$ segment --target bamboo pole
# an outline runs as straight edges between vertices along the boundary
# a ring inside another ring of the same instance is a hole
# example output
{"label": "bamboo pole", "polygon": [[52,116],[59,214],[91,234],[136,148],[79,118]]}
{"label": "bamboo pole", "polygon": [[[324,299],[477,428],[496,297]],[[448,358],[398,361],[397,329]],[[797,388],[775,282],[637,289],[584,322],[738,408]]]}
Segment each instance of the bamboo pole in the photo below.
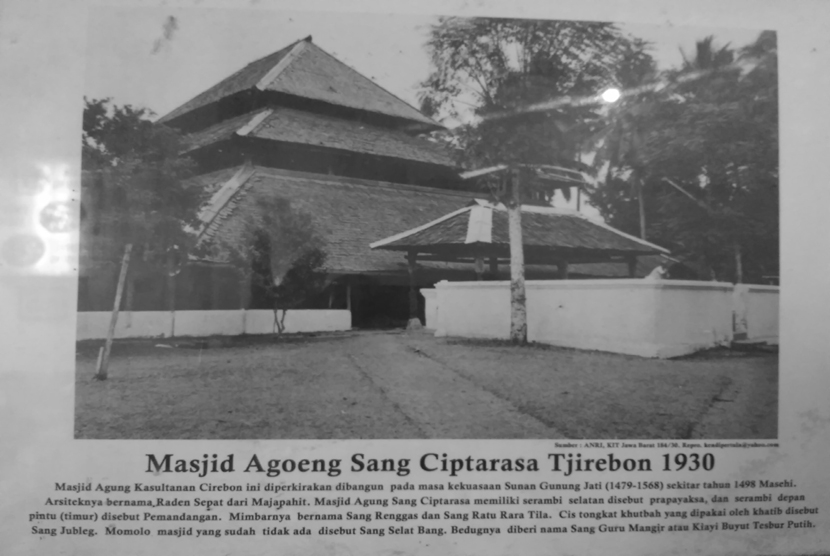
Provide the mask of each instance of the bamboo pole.
{"label": "bamboo pole", "polygon": [[101,346],[98,354],[96,366],[96,374],[100,368],[102,363],[104,350],[104,346]]}
{"label": "bamboo pole", "polygon": [[477,278],[477,281],[482,281],[484,272],[484,260],[483,256],[477,256],[474,262],[475,270]]}
{"label": "bamboo pole", "polygon": [[170,337],[175,337],[176,295],[177,284],[174,259],[175,255],[173,251],[168,250],[166,257],[166,269],[167,273],[166,284],[166,300],[167,310],[169,310],[171,319]]}
{"label": "bamboo pole", "polygon": [[117,286],[114,306],[103,353],[103,357],[100,358],[100,364],[96,374],[97,380],[106,380],[110,353],[114,334],[117,322],[125,280],[129,266],[130,256],[132,248],[132,244],[127,244],[125,250],[121,265],[121,269]]}
{"label": "bamboo pole", "polygon": [[248,298],[250,290],[249,281],[249,277],[244,273],[240,273],[239,278],[239,304],[242,315],[242,333],[247,335],[247,320]]}
{"label": "bamboo pole", "polygon": [[636,276],[637,262],[637,258],[632,256],[633,257],[628,257],[626,261],[628,266],[628,274],[629,278],[635,278]]}
{"label": "bamboo pole", "polygon": [[131,328],[132,324],[132,316],[134,304],[135,288],[135,270],[133,267],[133,272],[128,272],[127,274],[125,286],[126,287],[124,309],[126,313],[126,328]]}

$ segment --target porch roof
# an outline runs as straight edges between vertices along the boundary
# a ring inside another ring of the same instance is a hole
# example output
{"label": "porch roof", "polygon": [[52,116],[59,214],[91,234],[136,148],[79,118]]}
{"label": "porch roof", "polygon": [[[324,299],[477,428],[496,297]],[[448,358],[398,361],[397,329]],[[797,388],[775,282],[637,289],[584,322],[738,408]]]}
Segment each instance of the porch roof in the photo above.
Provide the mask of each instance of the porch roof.
{"label": "porch roof", "polygon": [[[527,264],[551,264],[563,261],[576,263],[607,262],[645,255],[668,254],[668,250],[620,231],[600,221],[573,210],[525,205],[521,207],[523,240]],[[450,261],[482,257],[509,257],[508,213],[504,206],[477,199],[473,203],[430,222],[371,244],[372,249],[412,252],[423,254],[421,258]]]}

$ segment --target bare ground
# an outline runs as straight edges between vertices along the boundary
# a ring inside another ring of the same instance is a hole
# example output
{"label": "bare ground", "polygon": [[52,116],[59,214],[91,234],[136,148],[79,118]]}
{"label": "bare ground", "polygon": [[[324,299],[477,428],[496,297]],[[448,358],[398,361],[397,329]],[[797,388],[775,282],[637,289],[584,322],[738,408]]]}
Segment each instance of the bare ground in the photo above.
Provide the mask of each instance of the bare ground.
{"label": "bare ground", "polygon": [[365,332],[315,336],[298,336],[176,341],[174,348],[155,347],[166,340],[116,343],[107,382],[93,380],[97,344],[80,344],[77,360],[75,429],[77,438],[215,438],[238,439],[318,438],[720,438],[777,438],[778,359],[774,354],[748,354],[720,351],[680,360],[652,360],[605,353],[534,346],[519,348],[505,343],[438,339],[423,333]]}

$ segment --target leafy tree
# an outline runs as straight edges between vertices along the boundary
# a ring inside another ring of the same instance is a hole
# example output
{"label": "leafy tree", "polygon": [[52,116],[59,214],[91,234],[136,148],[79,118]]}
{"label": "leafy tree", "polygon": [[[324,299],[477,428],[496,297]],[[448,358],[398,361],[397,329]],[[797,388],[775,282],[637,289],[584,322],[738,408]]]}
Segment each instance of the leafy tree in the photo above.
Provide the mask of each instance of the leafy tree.
{"label": "leafy tree", "polygon": [[696,55],[692,58],[687,57],[686,52],[680,51],[683,58],[682,69],[683,74],[691,71],[708,72],[723,70],[732,64],[735,57],[734,52],[727,44],[718,48],[715,47],[714,36],[710,35],[701,40],[696,42]]}
{"label": "leafy tree", "polygon": [[[622,183],[627,183],[638,200],[639,236],[646,240],[646,207],[644,191],[646,178],[649,168],[645,159],[644,143],[659,94],[654,87],[657,77],[656,63],[647,51],[649,44],[634,38],[623,51],[617,73],[618,84],[625,93],[617,102],[608,107],[597,135],[590,140],[586,146],[594,154],[593,165],[596,171],[605,170],[605,190],[611,189]],[[619,179],[619,175],[625,175],[625,179]]]}
{"label": "leafy tree", "polygon": [[285,319],[287,312],[320,292],[325,287],[325,274],[321,272],[326,259],[321,239],[317,234],[310,217],[306,214],[293,209],[288,199],[277,198],[260,203],[256,211],[248,216],[240,234],[224,234],[210,245],[205,247],[238,269],[244,282],[250,284],[252,293],[272,306],[274,314],[274,332],[282,333],[285,329]]}
{"label": "leafy tree", "polygon": [[508,209],[511,255],[511,338],[518,343],[526,343],[527,334],[520,205],[527,201],[548,202],[557,188],[566,193],[579,181],[569,169],[587,169],[579,160],[581,145],[591,134],[591,124],[597,117],[597,95],[614,82],[622,51],[637,47],[612,24],[605,23],[478,18],[442,18],[432,27],[427,45],[433,66],[432,72],[423,84],[421,107],[434,116],[468,122],[457,131],[455,142],[463,151],[466,165],[475,169],[501,165],[504,169],[482,180]]}
{"label": "leafy tree", "polygon": [[[711,36],[699,42],[695,59],[686,61],[677,78],[693,73],[701,74],[677,86],[683,102],[674,107],[675,130],[667,129],[656,138],[660,145],[653,158],[653,167],[674,184],[660,198],[660,233],[681,252],[702,260],[716,277],[742,282],[748,277],[757,282],[765,273],[777,273],[778,243],[778,151],[777,68],[774,33],[765,33],[752,45],[736,53],[725,47],[716,50]],[[698,199],[697,203],[690,202],[689,196]]]}
{"label": "leafy tree", "polygon": [[[748,278],[757,282],[764,275],[777,273],[778,249],[778,127],[776,38],[774,32],[763,32],[754,43],[742,49],[717,46],[711,36],[698,42],[694,58],[685,56],[682,65],[663,76],[667,83],[663,90],[638,98],[638,105],[644,105],[641,124],[638,128],[637,158],[645,170],[641,175],[646,211],[653,218],[648,227],[650,239],[671,248],[674,254],[706,268],[705,275],[740,282]],[[631,232],[635,229],[631,199],[619,186],[637,179],[636,172],[614,172],[612,178],[591,192],[591,201],[611,225]]]}
{"label": "leafy tree", "polygon": [[193,164],[181,156],[181,139],[175,130],[154,124],[150,119],[153,114],[148,109],[114,105],[109,99],[85,99],[82,141],[82,168],[84,172],[83,194],[88,199],[82,249],[87,257],[98,262],[119,260],[126,244],[133,244],[133,267],[146,268],[169,263],[176,252],[185,252],[193,240],[193,234],[187,230],[196,226],[199,209],[204,199],[204,190],[188,186],[184,180],[192,174]]}
{"label": "leafy tree", "polygon": [[[127,282],[126,309],[132,310],[133,285],[137,273],[158,268],[163,262],[171,274],[177,251],[186,249],[193,237],[186,229],[196,223],[203,192],[185,186],[183,179],[190,175],[191,167],[187,160],[180,157],[180,139],[174,131],[151,123],[152,113],[146,109],[115,105],[108,99],[85,99],[82,135],[82,200],[89,210],[82,210],[81,237],[81,260],[94,268],[103,263],[116,262],[124,252],[124,260],[116,296],[119,301],[123,279]],[[113,332],[117,322],[118,312],[114,311],[97,378],[106,379]],[[168,281],[168,305],[173,308],[173,288]]]}

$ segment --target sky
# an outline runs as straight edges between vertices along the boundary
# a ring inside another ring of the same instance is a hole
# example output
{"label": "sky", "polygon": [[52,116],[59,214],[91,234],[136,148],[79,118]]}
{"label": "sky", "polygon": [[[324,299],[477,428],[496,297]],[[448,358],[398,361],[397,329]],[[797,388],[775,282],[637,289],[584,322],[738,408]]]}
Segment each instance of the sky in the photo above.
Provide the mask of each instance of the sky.
{"label": "sky", "polygon": [[[85,95],[92,98],[111,97],[118,103],[144,106],[162,115],[254,60],[277,50],[296,40],[311,35],[317,45],[410,103],[417,105],[418,83],[428,75],[430,67],[425,47],[429,26],[436,18],[416,15],[398,15],[221,9],[123,9],[102,7],[89,14]],[[696,41],[708,35],[714,35],[717,43],[741,46],[755,39],[760,29],[728,29],[621,24],[623,30],[653,43],[653,55],[662,69],[681,63],[680,48],[693,55]],[[170,26],[170,16],[175,17],[176,25]]]}
{"label": "sky", "polygon": [[[89,14],[84,94],[89,98],[111,97],[115,103],[149,108],[160,117],[254,60],[280,49],[294,41],[311,35],[315,44],[414,106],[418,105],[418,84],[429,75],[430,63],[425,47],[430,24],[437,18],[419,15],[249,10],[237,9],[185,9],[100,7]],[[626,32],[653,43],[652,55],[661,69],[677,66],[682,60],[681,49],[693,56],[696,41],[713,34],[717,45],[743,46],[756,38],[761,30],[623,24],[619,26]],[[574,204],[560,198],[556,205]]]}

